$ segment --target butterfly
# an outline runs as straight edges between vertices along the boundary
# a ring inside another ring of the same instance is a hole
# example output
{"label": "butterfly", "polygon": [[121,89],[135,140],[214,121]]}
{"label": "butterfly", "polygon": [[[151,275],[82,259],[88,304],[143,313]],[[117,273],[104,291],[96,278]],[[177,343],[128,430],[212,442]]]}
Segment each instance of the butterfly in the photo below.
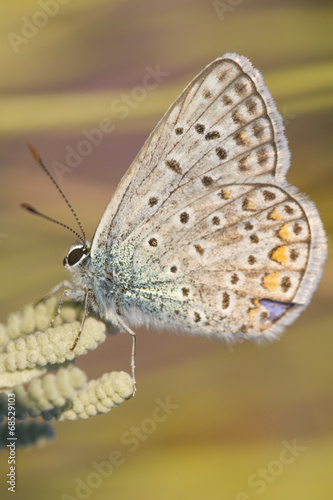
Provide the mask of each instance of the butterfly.
{"label": "butterfly", "polygon": [[230,341],[273,339],[300,314],[309,302],[320,277],[326,253],[326,240],[319,214],[314,204],[285,180],[290,163],[290,155],[281,117],[260,72],[253,67],[247,58],[233,53],[227,53],[210,64],[189,84],[156,126],[120,183],[105,211],[91,243],[77,234],[81,241],[72,246],[64,260],[64,266],[72,274],[73,284],[64,294],[85,302],[86,315],[90,307],[102,317],[133,336],[132,366],[134,378],[135,335],[131,326],[148,325],[217,337]]}

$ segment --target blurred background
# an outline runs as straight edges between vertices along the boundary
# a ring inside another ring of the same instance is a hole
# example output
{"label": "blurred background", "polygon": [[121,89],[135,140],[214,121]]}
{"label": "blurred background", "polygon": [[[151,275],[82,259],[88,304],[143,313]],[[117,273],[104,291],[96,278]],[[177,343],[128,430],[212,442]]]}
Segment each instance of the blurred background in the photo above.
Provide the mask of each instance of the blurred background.
{"label": "blurred background", "polygon": [[[333,499],[333,377],[332,248],[333,212],[332,206],[333,6],[329,0],[212,0],[142,0],[138,1],[114,0],[19,0],[0,2],[1,47],[0,116],[1,138],[0,217],[1,321],[5,321],[8,314],[41,297],[66,276],[61,262],[73,240],[71,233],[24,212],[18,206],[25,200],[45,213],[77,228],[61,197],[35,163],[25,144],[33,143],[71,201],[90,238],[116,186],[159,119],[193,77],[212,60],[228,51],[245,55],[260,69],[283,117],[292,155],[292,164],[287,180],[316,201],[328,235],[329,253],[322,280],[309,307],[293,325],[289,326],[280,341],[261,347],[245,343],[229,349],[217,341],[143,329],[138,331],[136,396],[108,414],[80,422],[55,424],[56,437],[44,447],[18,450],[16,499],[147,499],[280,500],[287,497],[294,500]],[[117,335],[77,363],[94,378],[113,370],[129,370],[131,339],[126,335]],[[96,464],[107,461],[115,449],[121,457],[111,472],[96,475]],[[0,456],[0,498],[6,498],[5,475],[8,471],[6,450]],[[148,74],[155,74],[156,85],[148,90],[144,85]],[[100,136],[95,132],[107,123],[110,128]]]}

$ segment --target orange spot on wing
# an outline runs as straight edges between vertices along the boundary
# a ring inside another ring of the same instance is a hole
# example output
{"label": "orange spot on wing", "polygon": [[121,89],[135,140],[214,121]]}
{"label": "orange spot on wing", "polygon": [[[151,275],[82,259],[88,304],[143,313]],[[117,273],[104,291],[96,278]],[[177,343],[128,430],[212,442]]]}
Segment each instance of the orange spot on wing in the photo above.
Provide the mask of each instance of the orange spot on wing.
{"label": "orange spot on wing", "polygon": [[231,190],[227,188],[224,188],[223,191],[223,198],[226,199],[230,199],[231,197]]}
{"label": "orange spot on wing", "polygon": [[268,214],[268,218],[271,220],[279,220],[283,219],[283,217],[282,215],[278,213],[276,209],[274,209]]}
{"label": "orange spot on wing", "polygon": [[273,260],[281,264],[286,261],[288,260],[288,254],[286,246],[280,246],[273,251],[271,256],[272,260]]}
{"label": "orange spot on wing", "polygon": [[291,238],[292,237],[290,225],[289,224],[285,224],[279,229],[278,234],[278,235],[281,239],[286,240]]}
{"label": "orange spot on wing", "polygon": [[270,291],[271,292],[275,291],[278,288],[279,284],[279,274],[278,272],[274,272],[267,275],[263,278],[262,283],[263,287]]}
{"label": "orange spot on wing", "polygon": [[262,310],[258,307],[255,307],[250,309],[249,308],[248,313],[251,319],[255,319],[256,315]]}

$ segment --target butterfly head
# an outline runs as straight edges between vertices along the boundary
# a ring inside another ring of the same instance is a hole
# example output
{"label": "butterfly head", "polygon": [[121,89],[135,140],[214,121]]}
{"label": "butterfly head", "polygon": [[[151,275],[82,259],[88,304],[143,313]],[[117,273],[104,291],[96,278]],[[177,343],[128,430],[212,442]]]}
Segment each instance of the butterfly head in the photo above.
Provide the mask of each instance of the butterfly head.
{"label": "butterfly head", "polygon": [[77,269],[77,268],[87,264],[87,262],[90,258],[90,246],[86,244],[80,243],[75,243],[70,249],[66,256],[63,260],[63,264],[66,269],[70,270]]}

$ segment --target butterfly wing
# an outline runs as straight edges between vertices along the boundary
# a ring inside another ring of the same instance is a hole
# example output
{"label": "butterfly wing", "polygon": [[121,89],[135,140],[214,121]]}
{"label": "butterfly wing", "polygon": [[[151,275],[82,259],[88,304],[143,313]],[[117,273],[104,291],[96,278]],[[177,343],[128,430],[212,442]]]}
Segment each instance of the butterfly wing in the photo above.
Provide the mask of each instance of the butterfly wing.
{"label": "butterfly wing", "polygon": [[107,254],[106,266],[109,273],[118,279],[123,289],[122,300],[124,312],[134,306],[160,324],[172,325],[192,332],[222,334],[230,338],[268,336],[275,333],[296,316],[308,301],[315,287],[325,254],[325,239],[317,209],[283,179],[289,166],[289,152],[281,118],[259,72],[253,68],[246,58],[233,54],[227,54],[209,65],[195,78],[171,107],[152,133],[120,184],[97,229],[92,248],[92,260]]}
{"label": "butterfly wing", "polygon": [[307,302],[312,291],[312,286],[317,277],[310,269],[316,270],[309,216],[302,203],[281,187],[271,184],[238,184],[220,185],[216,183],[205,187],[205,195],[192,199],[198,193],[187,185],[192,196],[187,205],[185,188],[180,188],[176,195],[183,201],[177,212],[162,220],[152,219],[136,238],[133,263],[136,279],[136,287],[141,290],[135,301],[141,309],[148,311],[152,317],[161,317],[167,325],[173,324],[191,332],[206,333],[219,333],[230,338],[267,336],[276,334],[284,324],[296,316]]}

